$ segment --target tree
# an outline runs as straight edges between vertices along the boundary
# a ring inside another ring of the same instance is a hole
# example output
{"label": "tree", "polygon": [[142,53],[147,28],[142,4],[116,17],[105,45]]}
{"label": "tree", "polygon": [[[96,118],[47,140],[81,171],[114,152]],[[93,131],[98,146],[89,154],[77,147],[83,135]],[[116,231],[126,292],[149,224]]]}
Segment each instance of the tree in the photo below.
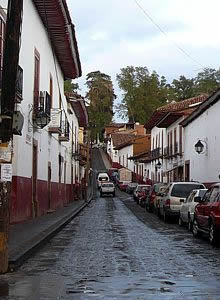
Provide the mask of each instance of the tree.
{"label": "tree", "polygon": [[195,79],[189,79],[182,75],[178,78],[180,79],[174,79],[171,85],[171,89],[173,90],[173,96],[176,97],[172,100],[176,100],[179,101],[193,97],[197,94],[196,90],[195,89]]}
{"label": "tree", "polygon": [[91,128],[91,134],[92,140],[96,139],[97,135],[102,136],[103,129],[107,125],[112,121],[113,115],[113,104],[116,97],[114,93],[113,85],[110,76],[100,72],[99,70],[94,72],[90,72],[87,76],[86,83],[88,90],[86,97],[89,103],[90,103],[88,109],[90,126]]}
{"label": "tree", "polygon": [[199,72],[195,79],[195,87],[197,94],[205,93],[209,94],[213,92],[220,87],[220,69],[216,70],[211,68],[206,68],[201,72]]}
{"label": "tree", "polygon": [[77,93],[79,89],[79,87],[78,83],[74,83],[70,80],[66,80],[64,83],[64,91],[67,92]]}
{"label": "tree", "polygon": [[126,68],[122,68],[120,74],[117,74],[117,79],[119,87],[123,92],[123,98],[120,104],[116,108],[117,113],[118,111],[119,116],[130,121],[135,122],[145,123],[150,116],[156,108],[164,104],[168,100],[169,96],[169,87],[164,76],[160,78],[160,76],[154,71],[150,74],[149,70],[145,67],[139,67],[127,66]]}

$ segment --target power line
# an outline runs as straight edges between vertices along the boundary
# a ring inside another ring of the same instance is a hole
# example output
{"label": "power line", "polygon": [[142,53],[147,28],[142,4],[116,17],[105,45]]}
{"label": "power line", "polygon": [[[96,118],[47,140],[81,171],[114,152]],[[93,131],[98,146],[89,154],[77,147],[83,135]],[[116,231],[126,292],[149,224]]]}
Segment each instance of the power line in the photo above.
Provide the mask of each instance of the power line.
{"label": "power line", "polygon": [[171,40],[166,32],[162,29],[160,25],[158,25],[146,10],[139,4],[137,0],[134,0],[135,4],[139,7],[139,9],[143,11],[144,15],[157,27],[159,31],[169,39],[182,53],[195,63],[201,67],[199,68],[205,69],[205,68],[200,62],[195,59],[180,46],[173,40]]}

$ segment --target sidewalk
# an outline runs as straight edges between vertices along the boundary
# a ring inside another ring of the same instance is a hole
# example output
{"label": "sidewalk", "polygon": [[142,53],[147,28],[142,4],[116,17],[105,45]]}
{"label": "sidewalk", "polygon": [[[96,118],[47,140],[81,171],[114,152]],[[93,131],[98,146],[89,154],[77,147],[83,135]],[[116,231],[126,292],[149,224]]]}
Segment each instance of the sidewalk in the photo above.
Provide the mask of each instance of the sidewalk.
{"label": "sidewalk", "polygon": [[89,198],[87,202],[83,200],[78,200],[71,203],[64,207],[59,209],[54,212],[29,221],[27,221],[21,224],[10,225],[9,234],[9,271],[12,271],[19,267],[21,264],[33,254],[43,245],[62,229],[66,225],[83,209],[87,206],[92,199],[92,190],[89,186],[88,190]]}
{"label": "sidewalk", "polygon": [[110,169],[111,167],[111,165],[108,159],[106,154],[105,153],[102,149],[99,149],[100,152],[104,163],[106,168],[106,169]]}

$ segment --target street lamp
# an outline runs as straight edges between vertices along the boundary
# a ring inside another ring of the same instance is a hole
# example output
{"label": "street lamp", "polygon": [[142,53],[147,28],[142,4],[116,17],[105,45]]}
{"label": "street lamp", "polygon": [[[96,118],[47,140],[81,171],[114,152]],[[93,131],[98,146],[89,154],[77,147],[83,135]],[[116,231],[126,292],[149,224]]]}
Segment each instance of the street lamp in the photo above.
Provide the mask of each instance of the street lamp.
{"label": "street lamp", "polygon": [[158,161],[158,164],[157,162],[156,167],[158,170],[161,169],[162,165],[160,161]]}
{"label": "street lamp", "polygon": [[199,141],[195,144],[194,148],[195,146],[195,151],[199,154],[201,154],[203,152],[204,148],[204,146],[202,142],[200,141],[202,140],[197,140]]}

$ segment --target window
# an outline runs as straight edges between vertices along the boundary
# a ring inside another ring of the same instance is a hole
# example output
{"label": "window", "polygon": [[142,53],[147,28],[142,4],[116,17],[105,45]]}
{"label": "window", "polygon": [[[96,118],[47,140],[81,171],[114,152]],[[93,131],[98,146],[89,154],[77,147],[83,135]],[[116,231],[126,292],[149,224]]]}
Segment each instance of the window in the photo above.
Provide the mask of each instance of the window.
{"label": "window", "polygon": [[174,154],[173,153],[173,152],[172,146],[173,148],[172,144],[173,146],[173,142],[172,139],[173,139],[172,136],[172,130],[170,133],[170,155]]}
{"label": "window", "polygon": [[40,56],[39,52],[35,49],[34,55],[35,53],[34,62],[34,109],[35,111],[38,110],[39,100],[39,94],[40,76]]}
{"label": "window", "polygon": [[187,198],[191,191],[195,189],[200,189],[204,188],[204,186],[197,184],[174,184],[172,189],[171,192],[171,196],[176,197],[180,197]]}
{"label": "window", "polygon": [[210,195],[210,199],[209,197],[210,201],[211,202],[215,202],[216,200],[217,195],[218,197],[219,192],[219,188],[218,187],[214,187],[212,190],[211,194]]}
{"label": "window", "polygon": [[182,152],[182,126],[179,126],[179,151],[181,155]]}
{"label": "window", "polygon": [[191,192],[191,193],[188,197],[186,202],[188,202],[186,203],[192,202],[193,199],[196,194],[196,191],[195,191]]}
{"label": "window", "polygon": [[177,153],[177,136],[176,127],[174,130],[174,153]]}
{"label": "window", "polygon": [[127,153],[126,162],[126,167],[128,167],[128,155]]}

